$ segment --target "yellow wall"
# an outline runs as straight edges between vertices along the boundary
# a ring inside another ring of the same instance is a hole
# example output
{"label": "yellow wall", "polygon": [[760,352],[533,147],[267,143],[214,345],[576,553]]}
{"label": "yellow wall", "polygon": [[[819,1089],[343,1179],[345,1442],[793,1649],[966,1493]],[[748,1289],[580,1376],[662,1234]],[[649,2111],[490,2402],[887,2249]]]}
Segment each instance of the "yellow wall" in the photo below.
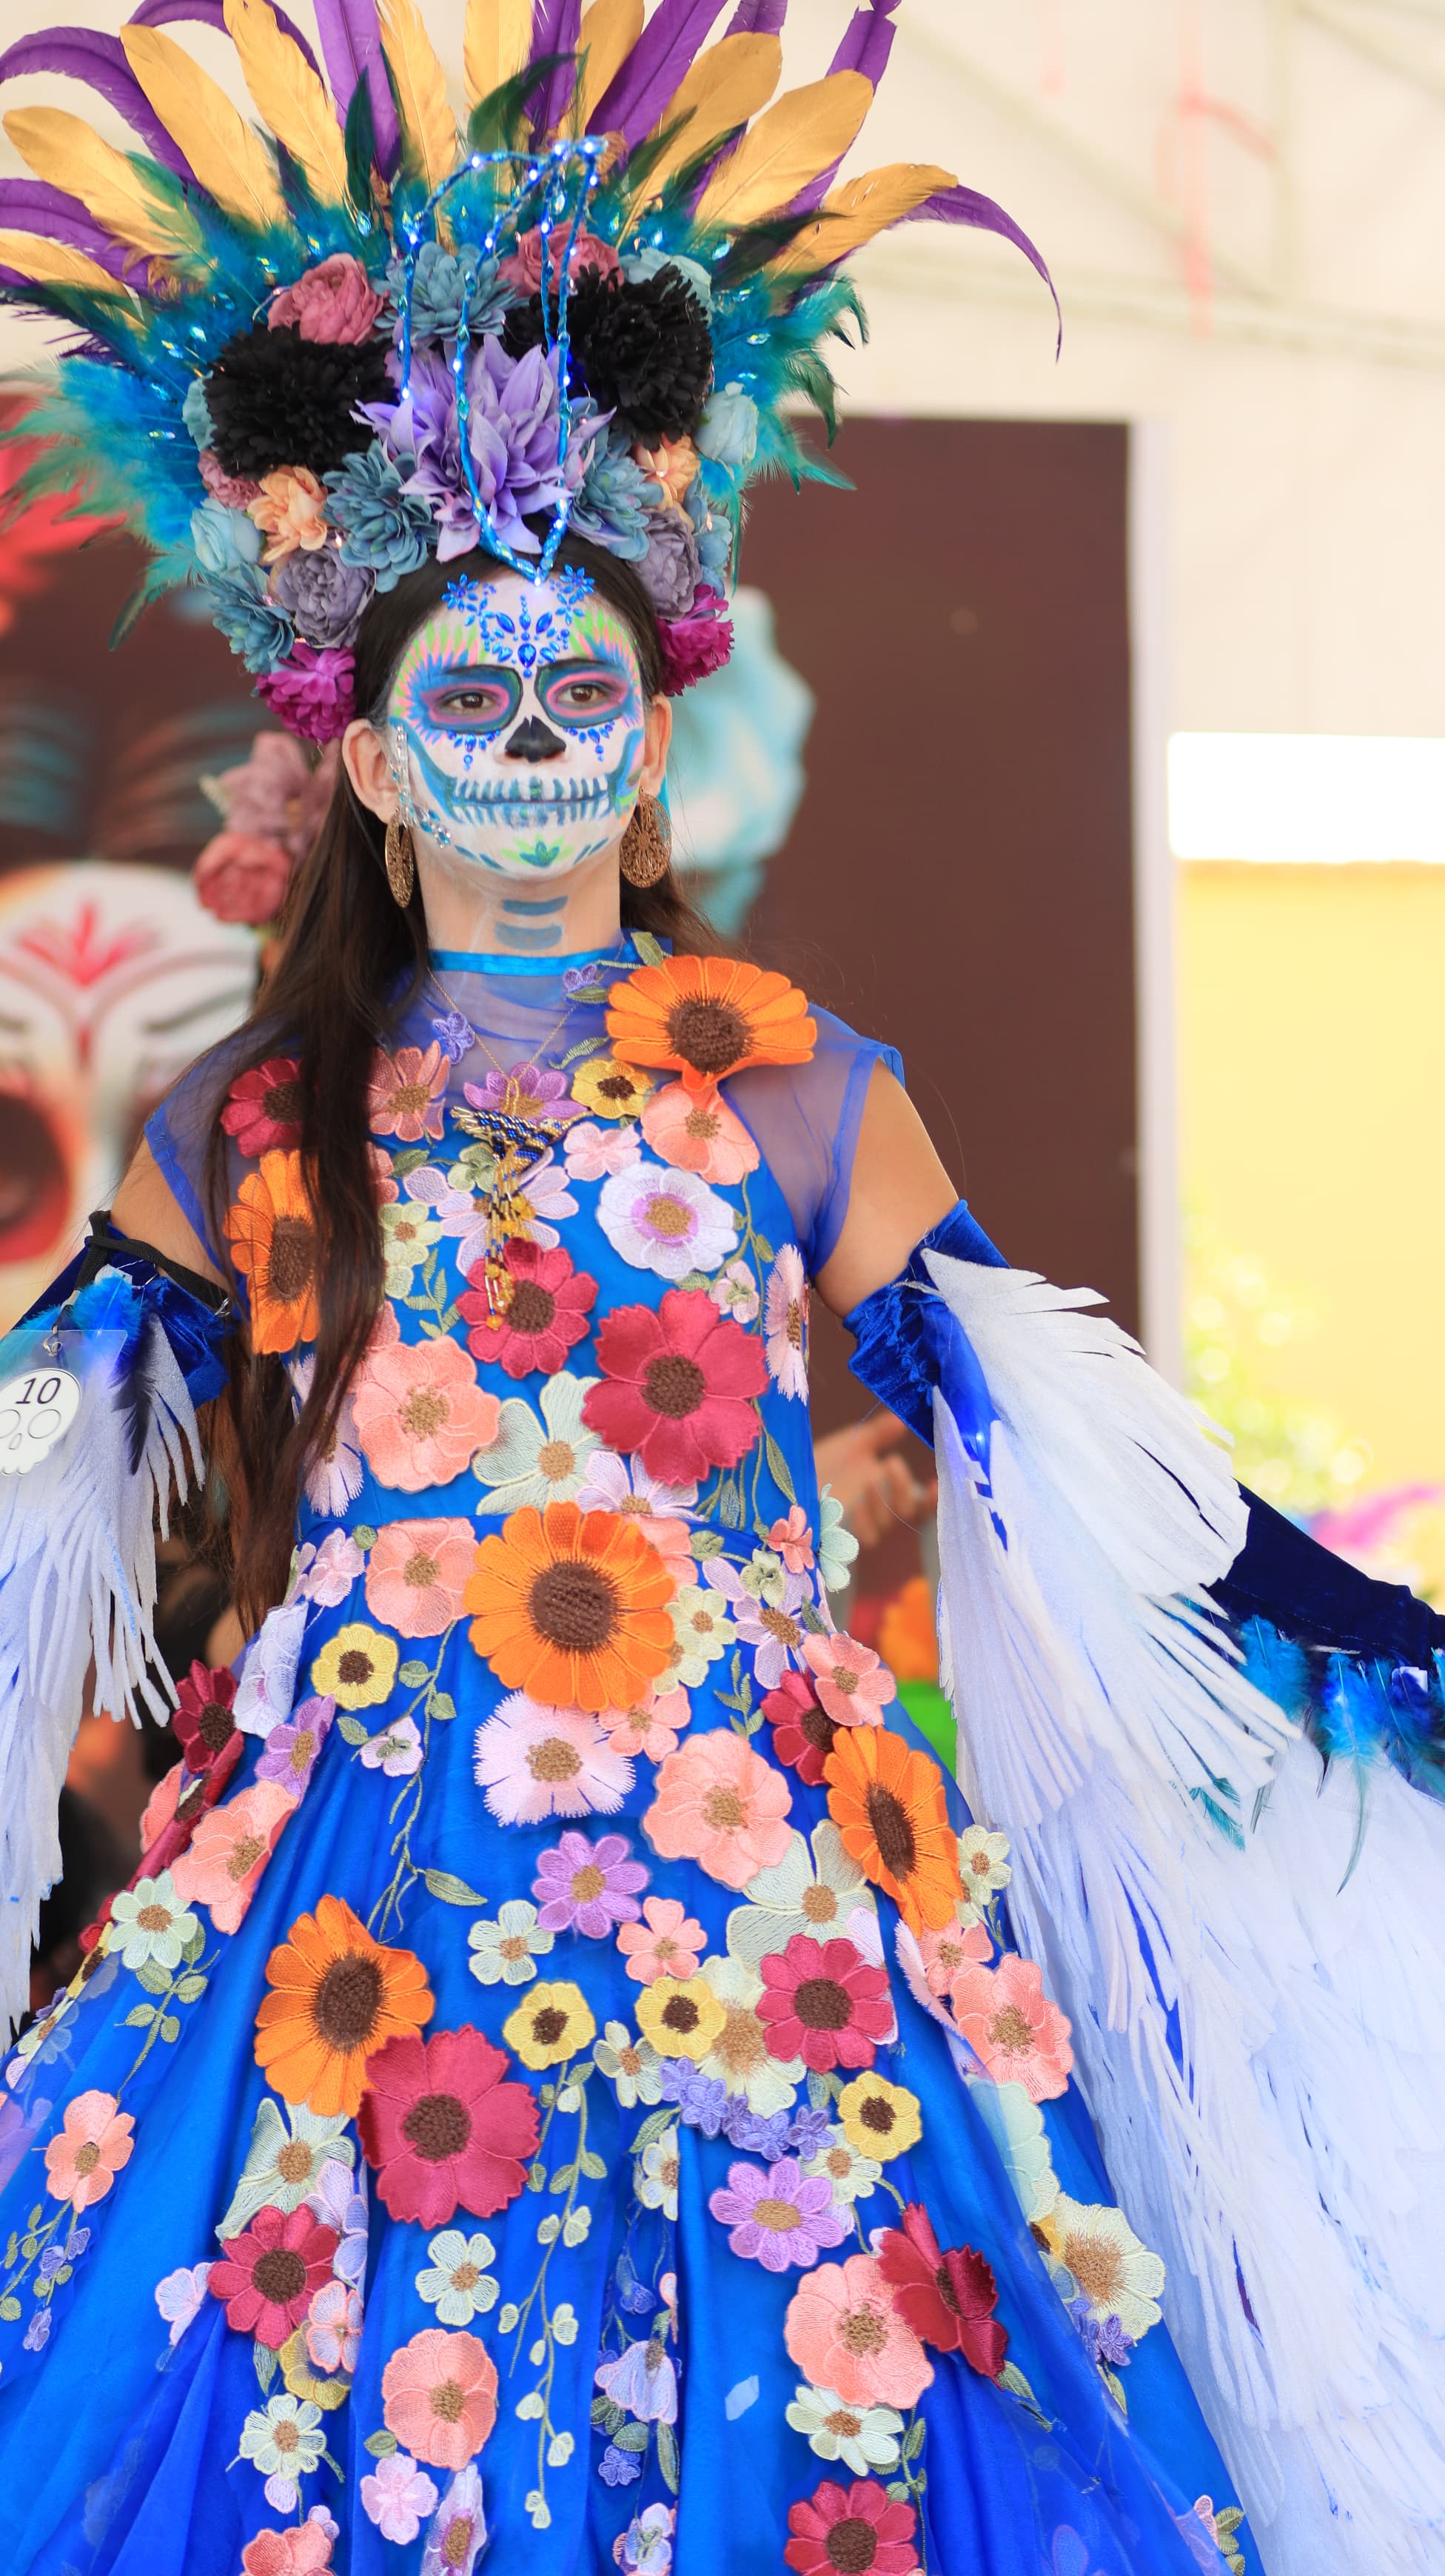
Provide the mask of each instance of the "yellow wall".
{"label": "yellow wall", "polygon": [[1445,867],[1401,865],[1317,868],[1210,863],[1180,868],[1181,1172],[1185,1200],[1232,1250],[1258,1256],[1281,1303],[1307,1309],[1310,1323],[1268,1354],[1271,1393],[1320,1407],[1373,1451],[1361,1491],[1445,1476]]}

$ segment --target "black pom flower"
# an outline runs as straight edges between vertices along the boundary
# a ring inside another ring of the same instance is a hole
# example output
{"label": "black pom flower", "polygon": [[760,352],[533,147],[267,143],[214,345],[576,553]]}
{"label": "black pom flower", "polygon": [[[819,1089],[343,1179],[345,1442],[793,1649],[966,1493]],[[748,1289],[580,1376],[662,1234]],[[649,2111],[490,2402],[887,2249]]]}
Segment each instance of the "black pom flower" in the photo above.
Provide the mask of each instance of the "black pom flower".
{"label": "black pom flower", "polygon": [[303,339],[296,324],[270,329],[263,321],[226,343],[205,383],[205,399],[214,431],[214,449],[226,474],[256,478],[283,466],[304,466],[319,476],[371,444],[373,431],[352,417],[358,403],[391,401],[395,396],[386,367],[386,343],[333,344]]}
{"label": "black pom flower", "polygon": [[[677,269],[667,266],[637,283],[584,270],[567,299],[574,385],[578,377],[601,409],[617,413],[619,425],[635,438],[647,441],[681,436],[696,427],[710,386],[713,362],[712,342],[703,305]],[[509,315],[503,331],[504,347],[516,358],[544,338],[541,296],[536,294]]]}

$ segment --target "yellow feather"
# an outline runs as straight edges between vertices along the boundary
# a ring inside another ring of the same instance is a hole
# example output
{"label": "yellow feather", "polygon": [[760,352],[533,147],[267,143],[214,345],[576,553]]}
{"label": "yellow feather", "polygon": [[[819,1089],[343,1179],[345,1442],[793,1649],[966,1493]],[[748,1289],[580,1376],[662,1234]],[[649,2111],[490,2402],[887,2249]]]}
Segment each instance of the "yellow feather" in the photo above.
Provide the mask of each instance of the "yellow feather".
{"label": "yellow feather", "polygon": [[114,240],[143,252],[164,257],[200,248],[200,234],[189,214],[173,212],[151,197],[137,168],[120,152],[103,140],[85,120],[62,110],[39,107],[12,111],[2,120],[8,136],[36,176],[77,197]]}
{"label": "yellow feather", "polygon": [[178,41],[158,29],[127,25],[120,32],[129,65],[155,112],[179,146],[206,192],[226,214],[254,228],[289,221],[288,212],[271,159],[260,139],[215,81],[198,67]]}
{"label": "yellow feather", "polygon": [[593,113],[640,38],[644,22],[644,0],[595,0],[581,18],[578,51],[582,59],[577,92],[578,129],[587,132]]}
{"label": "yellow feather", "polygon": [[464,69],[467,103],[469,108],[514,77],[528,60],[531,40],[532,0],[468,0],[464,37]]}
{"label": "yellow feather", "polygon": [[302,170],[319,201],[334,206],[344,202],[347,186],[345,147],[329,94],[293,39],[281,31],[268,0],[224,0],[225,24],[237,51],[250,95],[264,124]]}
{"label": "yellow feather", "polygon": [[798,235],[767,269],[769,277],[805,274],[843,259],[936,193],[957,185],[954,175],[933,165],[895,164],[858,176],[830,192],[819,209],[820,220]]}
{"label": "yellow feather", "polygon": [[0,265],[36,282],[77,287],[118,297],[133,306],[138,302],[131,292],[90,257],[72,248],[19,231],[5,230],[0,231]]}
{"label": "yellow feather", "polygon": [[699,57],[657,121],[657,130],[665,130],[682,119],[687,120],[647,177],[646,193],[649,198],[660,192],[668,179],[722,135],[744,124],[766,106],[782,73],[782,46],[777,35],[745,34],[726,37]]}
{"label": "yellow feather", "polygon": [[430,192],[455,171],[462,153],[454,119],[447,101],[444,73],[413,0],[383,0],[380,15],[383,46],[396,84],[405,139],[412,159]]}
{"label": "yellow feather", "polygon": [[872,84],[858,72],[840,72],[786,94],[757,121],[706,189],[697,209],[698,224],[735,230],[777,211],[848,149],[861,127],[873,95]]}

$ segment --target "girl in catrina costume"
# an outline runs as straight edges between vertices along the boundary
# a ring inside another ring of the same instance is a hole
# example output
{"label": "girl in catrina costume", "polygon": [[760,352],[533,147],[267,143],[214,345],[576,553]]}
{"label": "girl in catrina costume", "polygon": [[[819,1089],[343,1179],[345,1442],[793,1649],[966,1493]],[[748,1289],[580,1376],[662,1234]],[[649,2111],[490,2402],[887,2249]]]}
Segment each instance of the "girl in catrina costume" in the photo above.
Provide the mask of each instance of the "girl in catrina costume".
{"label": "girl in catrina costume", "polygon": [[[265,0],[148,0],[120,34],[27,37],[0,68],[88,78],[134,129],[130,153],[48,105],[4,120],[36,178],[3,184],[4,292],[72,326],[44,425],[156,552],[151,588],[195,582],[274,715],[343,764],[260,1014],[180,1081],[87,1249],[0,1353],[0,2001],[16,2010],[80,1708],[165,1713],[149,1652],[156,1524],[195,1479],[221,1490],[252,1642],[236,1673],[192,1671],[135,1882],[111,1903],[74,1984],[10,2055],[0,2096],[0,2514],[12,2576],[372,2576],[496,2567],[510,2576],[1186,2576],[1425,2576],[1445,2546],[1438,1620],[1336,1565],[1237,1488],[1216,1442],[1088,1300],[1006,1266],[957,1197],[908,1100],[898,1058],[707,939],[671,879],[664,788],[672,698],[725,658],[743,492],[764,470],[817,471],[786,405],[831,402],[822,342],[857,310],[840,261],[885,224],[920,215],[1014,231],[1000,211],[928,166],[835,182],[888,56],[892,0],[858,10],[826,78],[776,99],[783,0],[619,0],[470,0],[464,137],[413,0],[319,0],[320,52]],[[860,1378],[935,1443],[941,1488],[942,1630],[964,1796],[907,1720],[880,1660],[834,1623],[844,1535],[813,1479],[807,1409],[808,1284],[852,1327]],[[171,30],[188,19],[227,28],[260,123],[246,120]]]}

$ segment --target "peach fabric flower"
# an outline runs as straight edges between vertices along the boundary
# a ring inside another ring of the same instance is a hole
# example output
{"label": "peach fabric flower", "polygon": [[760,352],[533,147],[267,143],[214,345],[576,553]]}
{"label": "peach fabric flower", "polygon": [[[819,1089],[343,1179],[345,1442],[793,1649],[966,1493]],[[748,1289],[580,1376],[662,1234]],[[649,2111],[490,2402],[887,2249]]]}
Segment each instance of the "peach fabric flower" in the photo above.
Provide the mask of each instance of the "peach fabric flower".
{"label": "peach fabric flower", "polygon": [[993,1945],[989,1935],[980,1923],[965,1928],[955,1923],[936,1930],[924,1930],[915,1938],[927,1987],[936,1996],[945,1995],[964,1968],[973,1963],[987,1963],[992,1957]]}
{"label": "peach fabric flower", "polygon": [[709,1182],[734,1184],[758,1166],[759,1150],[743,1124],[715,1090],[690,1091],[679,1081],[651,1095],[642,1112],[641,1123],[645,1140],[665,1164],[693,1172]]}
{"label": "peach fabric flower", "polygon": [[451,1065],[438,1041],[424,1051],[413,1047],[400,1048],[392,1057],[380,1052],[375,1060],[368,1093],[368,1122],[375,1134],[395,1137],[400,1144],[416,1144],[424,1139],[439,1140],[443,1131],[445,1094]]}
{"label": "peach fabric flower", "polygon": [[632,460],[647,477],[661,487],[665,503],[680,508],[699,470],[699,454],[692,438],[684,434],[675,438],[661,438],[653,447],[639,441],[631,448]]}
{"label": "peach fabric flower", "polygon": [[306,467],[282,467],[262,477],[256,498],[249,504],[247,515],[270,541],[263,550],[262,561],[269,566],[280,562],[299,549],[318,552],[327,542],[328,532],[325,516],[326,492],[318,477]]}
{"label": "peach fabric flower", "polygon": [[259,2533],[243,2548],[241,2562],[245,2576],[319,2576],[331,2567],[332,2532],[325,2521],[311,2520],[287,2530],[266,2530]]}
{"label": "peach fabric flower", "polygon": [[49,2194],[79,2212],[108,2195],[117,2172],[128,2162],[133,2151],[134,2117],[119,2111],[115,2095],[91,2089],[74,2098],[65,2111],[62,2131],[45,2148],[45,2162]]}
{"label": "peach fabric flower", "polygon": [[835,1725],[881,1725],[884,1708],[897,1697],[894,1679],[876,1652],[841,1632],[808,1636],[804,1639],[802,1653],[813,1675],[819,1703]]}
{"label": "peach fabric flower", "polygon": [[616,1943],[625,1960],[627,1977],[648,1986],[664,1977],[686,1982],[696,1972],[707,1944],[704,1929],[677,1900],[649,1896],[643,1901],[643,1921],[620,1924]]}
{"label": "peach fabric flower", "polygon": [[218,920],[260,927],[274,920],[285,900],[294,866],[290,854],[273,838],[228,828],[214,835],[204,846],[193,865],[192,878],[198,900]]}
{"label": "peach fabric flower", "polygon": [[372,288],[363,265],[353,254],[335,253],[304,272],[296,281],[273,299],[266,319],[271,330],[294,324],[302,340],[340,345],[357,344],[370,336],[386,299]]}
{"label": "peach fabric flower", "polygon": [[815,1562],[811,1528],[801,1506],[793,1504],[785,1518],[775,1522],[769,1530],[767,1544],[781,1556],[788,1571],[800,1574],[811,1569]]}
{"label": "peach fabric flower", "polygon": [[381,2377],[385,2426],[414,2457],[431,2465],[458,2472],[481,2449],[492,2429],[496,2414],[497,2372],[483,2344],[473,2335],[436,2328],[420,2331],[388,2361]]}
{"label": "peach fabric flower", "polygon": [[163,1776],[152,1792],[142,1815],[140,1826],[140,1846],[143,1855],[149,1851],[174,1818],[183,1780],[184,1764],[178,1760]]}
{"label": "peach fabric flower", "polygon": [[460,1519],[421,1519],[391,1523],[381,1529],[369,1556],[365,1588],[368,1607],[376,1618],[407,1638],[439,1635],[461,1615],[463,1589],[474,1562],[476,1541],[472,1525]]}
{"label": "peach fabric flower", "polygon": [[372,1345],[353,1394],[353,1412],[362,1449],[379,1483],[414,1494],[447,1484],[466,1469],[477,1450],[489,1447],[498,1435],[501,1418],[500,1400],[478,1387],[476,1366],[465,1350],[448,1338],[416,1344]]}
{"label": "peach fabric flower", "polygon": [[762,1869],[779,1865],[791,1845],[790,1792],[787,1780],[730,1729],[720,1729],[694,1739],[665,1759],[656,1776],[657,1797],[642,1822],[656,1850],[668,1858],[694,1858],[710,1876],[739,1891]]}
{"label": "peach fabric flower", "polygon": [[207,1905],[215,1928],[232,1934],[239,1928],[286,1821],[300,1801],[276,1781],[255,1780],[250,1787],[199,1819],[189,1848],[173,1863],[173,1882],[187,1902]]}
{"label": "peach fabric flower", "polygon": [[895,2310],[892,2291],[875,2256],[858,2253],[842,2263],[822,2265],[805,2277],[787,2309],[784,2328],[786,2350],[813,2387],[833,2390],[847,2405],[912,2407],[935,2375],[921,2343]]}
{"label": "peach fabric flower", "polygon": [[1042,1994],[1042,1971],[1036,1962],[1006,1953],[996,1970],[970,1963],[953,1979],[949,1992],[957,2025],[997,2083],[1021,2083],[1035,2103],[1065,2094],[1072,2065],[1071,2025],[1061,2010]]}
{"label": "peach fabric flower", "polygon": [[640,1753],[658,1763],[676,1749],[679,1734],[689,1725],[692,1712],[687,1690],[679,1684],[666,1693],[646,1692],[629,1709],[611,1708],[600,1713],[599,1722],[606,1731],[612,1750],[633,1759]]}

